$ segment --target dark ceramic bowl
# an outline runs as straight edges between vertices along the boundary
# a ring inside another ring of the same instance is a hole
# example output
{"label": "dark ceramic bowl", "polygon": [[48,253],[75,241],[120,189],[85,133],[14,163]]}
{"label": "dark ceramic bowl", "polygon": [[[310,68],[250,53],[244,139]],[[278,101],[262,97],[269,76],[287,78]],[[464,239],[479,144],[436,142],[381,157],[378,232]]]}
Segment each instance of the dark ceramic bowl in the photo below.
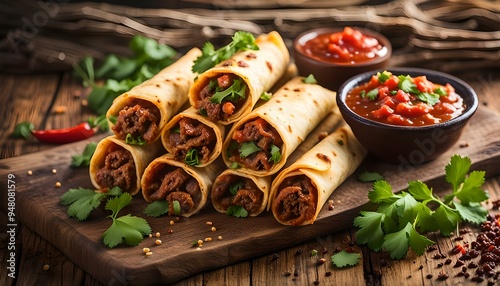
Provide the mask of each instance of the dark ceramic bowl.
{"label": "dark ceramic bowl", "polygon": [[374,31],[357,27],[351,27],[359,31],[366,35],[376,38],[386,51],[385,55],[373,59],[365,62],[355,63],[329,63],[315,59],[304,53],[300,47],[309,40],[314,38],[319,35],[324,34],[329,34],[343,31],[344,27],[324,27],[307,31],[296,37],[293,44],[293,53],[295,62],[300,76],[307,76],[312,73],[320,85],[336,92],[341,84],[351,77],[367,71],[386,68],[389,64],[390,59],[392,52],[392,47],[390,41],[381,34]]}
{"label": "dark ceramic bowl", "polygon": [[432,82],[443,85],[449,82],[455,89],[456,93],[462,97],[466,108],[462,114],[448,121],[428,126],[400,126],[381,123],[364,118],[351,111],[345,102],[346,95],[355,87],[368,82],[373,75],[384,70],[377,70],[360,74],[347,80],[339,89],[337,93],[337,104],[344,119],[352,129],[355,136],[368,151],[383,161],[396,164],[415,165],[435,159],[456,144],[466,124],[478,108],[478,99],[474,90],[465,82],[451,75],[436,71],[414,68],[395,68],[387,70],[396,75],[409,75],[413,77],[424,75]]}

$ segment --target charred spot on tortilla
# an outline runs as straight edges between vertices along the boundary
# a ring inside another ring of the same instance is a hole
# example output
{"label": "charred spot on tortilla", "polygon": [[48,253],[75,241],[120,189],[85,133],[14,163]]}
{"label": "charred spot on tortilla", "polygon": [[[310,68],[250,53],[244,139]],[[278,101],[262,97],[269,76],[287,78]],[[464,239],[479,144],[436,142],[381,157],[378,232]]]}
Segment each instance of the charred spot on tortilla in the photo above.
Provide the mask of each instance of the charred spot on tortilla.
{"label": "charred spot on tortilla", "polygon": [[252,59],[256,59],[257,57],[255,53],[248,53],[246,56],[247,58]]}
{"label": "charred spot on tortilla", "polygon": [[289,124],[288,126],[288,129],[291,134],[292,132],[292,128]]}
{"label": "charred spot on tortilla", "polygon": [[244,68],[249,67],[249,66],[250,65],[245,62],[240,60],[240,61],[237,62],[237,65],[240,67]]}
{"label": "charred spot on tortilla", "polygon": [[317,138],[318,138],[319,142],[320,141],[325,138],[329,135],[328,132],[324,131],[320,133]]}
{"label": "charred spot on tortilla", "polygon": [[267,61],[266,60],[266,64],[269,70],[272,72],[273,68],[271,63]]}
{"label": "charred spot on tortilla", "polygon": [[[328,163],[332,163],[331,162],[330,158],[326,155],[321,153],[317,153],[316,156],[319,159]],[[335,152],[334,155],[335,156],[336,156]]]}
{"label": "charred spot on tortilla", "polygon": [[227,67],[232,66],[232,61],[230,60],[227,61],[222,64],[223,67]]}
{"label": "charred spot on tortilla", "polygon": [[337,143],[342,146],[344,145],[344,141],[342,139],[338,139],[340,140],[337,140]]}

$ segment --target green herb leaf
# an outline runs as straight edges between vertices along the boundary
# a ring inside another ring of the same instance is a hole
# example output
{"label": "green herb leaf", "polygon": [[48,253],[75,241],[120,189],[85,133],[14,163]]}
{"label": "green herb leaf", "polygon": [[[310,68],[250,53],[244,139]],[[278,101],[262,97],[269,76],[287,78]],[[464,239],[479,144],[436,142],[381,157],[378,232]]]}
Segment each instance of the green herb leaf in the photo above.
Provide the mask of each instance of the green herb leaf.
{"label": "green herb leaf", "polygon": [[280,162],[282,157],[280,152],[280,148],[273,144],[272,143],[270,147],[271,149],[270,153],[271,155],[271,156],[268,161],[271,162],[273,162],[275,164],[279,162]]}
{"label": "green herb leaf", "polygon": [[316,84],[318,83],[313,74],[309,74],[308,76],[303,79],[303,82],[307,84]]}
{"label": "green herb leaf", "polygon": [[226,213],[228,216],[232,216],[242,218],[248,217],[248,211],[242,207],[240,206],[235,205],[228,207]]}
{"label": "green herb leaf", "polygon": [[173,204],[174,214],[176,215],[180,215],[181,213],[181,206],[179,201],[175,200],[171,203]]}
{"label": "green herb leaf", "polygon": [[222,91],[218,91],[214,93],[214,94],[210,99],[211,102],[220,104],[224,101],[227,101],[236,102],[241,99],[244,99],[246,95],[245,93],[246,91],[246,84],[244,84],[241,80],[237,79],[235,79],[232,85],[226,89]]}
{"label": "green herb leaf", "polygon": [[464,180],[469,170],[471,165],[471,160],[467,157],[462,157],[458,155],[451,156],[451,158],[449,163],[445,166],[445,174],[446,172],[445,178],[447,182],[451,184],[453,188],[453,192],[456,193],[460,185]]}
{"label": "green herb leaf", "polygon": [[128,144],[133,145],[137,145],[141,146],[146,144],[146,141],[141,138],[143,137],[135,138],[129,133],[128,133],[125,139],[125,142]]}
{"label": "green herb leaf", "polygon": [[354,266],[358,264],[362,256],[358,253],[353,253],[343,250],[339,252],[338,252],[331,256],[331,260],[332,262],[335,266],[340,268],[348,266]]}
{"label": "green herb leaf", "polygon": [[379,180],[381,181],[376,181],[373,185],[373,190],[368,193],[368,197],[371,201],[375,203],[379,203],[386,202],[391,203],[398,199],[398,196],[395,196],[392,191],[392,187],[388,182],[384,180]]}
{"label": "green herb leaf", "polygon": [[130,214],[123,216],[117,218],[118,213],[131,202],[132,196],[128,193],[124,193],[119,196],[109,199],[108,200],[105,207],[106,210],[112,211],[112,215],[109,216],[113,221],[111,226],[103,233],[103,241],[106,246],[112,248],[124,242],[128,245],[135,246],[139,244],[143,239],[144,236],[151,233],[151,229],[147,221],[142,218],[130,215]]}
{"label": "green herb leaf", "polygon": [[107,120],[105,114],[102,114],[102,115],[95,117],[89,117],[87,121],[92,128],[97,128],[100,132],[104,132],[109,131],[109,125]]}
{"label": "green herb leaf", "polygon": [[191,71],[198,73],[202,73],[220,63],[223,61],[228,59],[236,53],[240,51],[251,50],[259,50],[259,48],[255,42],[254,36],[250,33],[241,31],[237,31],[232,37],[232,42],[225,46],[215,51],[214,45],[209,42],[205,43],[202,48],[202,55],[195,60]]}
{"label": "green herb leaf", "polygon": [[357,175],[357,177],[358,181],[363,182],[373,182],[381,180],[384,180],[384,177],[380,174],[376,172],[371,172],[365,171]]}
{"label": "green herb leaf", "polygon": [[254,153],[262,150],[261,148],[256,145],[253,141],[249,142],[246,142],[241,145],[239,150],[241,158],[245,158]]}
{"label": "green herb leaf", "polygon": [[434,88],[434,93],[439,95],[440,96],[448,96],[448,93],[446,89],[441,86],[440,86],[435,89]]}
{"label": "green herb leaf", "polygon": [[384,241],[384,233],[382,227],[382,223],[384,220],[385,214],[376,212],[361,211],[359,216],[354,219],[354,226],[361,228],[356,232],[356,239],[358,243],[363,244],[367,244],[372,250],[376,251],[380,250]]}
{"label": "green herb leaf", "polygon": [[185,157],[185,163],[191,166],[195,166],[199,164],[198,151],[197,149],[193,148],[187,152],[187,153]]}
{"label": "green herb leaf", "polygon": [[446,236],[450,236],[452,232],[456,229],[456,227],[462,220],[459,212],[443,204],[442,204],[433,212],[433,217],[442,235]]}
{"label": "green herb leaf", "polygon": [[230,166],[228,167],[231,169],[237,169],[241,166],[236,162],[232,162]]}
{"label": "green herb leaf", "polygon": [[119,187],[115,187],[105,192],[98,191],[82,188],[70,189],[60,197],[60,202],[62,205],[69,206],[67,213],[69,217],[76,217],[80,221],[86,220],[92,211],[98,207],[99,207],[103,198],[117,196],[121,194],[121,190]]}
{"label": "green herb leaf", "polygon": [[97,146],[97,142],[91,142],[86,145],[82,154],[77,154],[72,156],[71,167],[88,167],[90,163],[90,161],[95,151]]}
{"label": "green herb leaf", "polygon": [[244,186],[244,182],[242,181],[238,181],[229,185],[229,190],[230,192],[233,196],[236,195],[237,191],[243,187]]}
{"label": "green herb leaf", "polygon": [[16,124],[16,125],[12,134],[12,136],[19,138],[29,139],[32,135],[32,132],[35,128],[34,124],[30,122],[23,122]]}
{"label": "green herb leaf", "polygon": [[272,97],[272,93],[266,92],[262,92],[261,96],[260,97],[261,100],[267,101],[271,99]]}
{"label": "green herb leaf", "polygon": [[367,93],[363,93],[362,95],[362,98],[368,98],[370,100],[376,100],[378,96],[378,92],[379,92],[378,88],[376,88],[371,90]]}
{"label": "green herb leaf", "polygon": [[430,105],[434,105],[438,103],[440,101],[440,97],[438,94],[432,93],[422,93],[420,92],[416,94],[416,95],[419,100],[426,103]]}
{"label": "green herb leaf", "polygon": [[381,83],[383,83],[389,79],[392,75],[393,74],[387,71],[382,71],[384,72],[377,72],[378,81]]}
{"label": "green herb leaf", "polygon": [[154,201],[147,206],[144,210],[143,213],[149,216],[154,217],[158,217],[169,212],[169,205],[168,201],[164,200],[160,200],[158,201]]}

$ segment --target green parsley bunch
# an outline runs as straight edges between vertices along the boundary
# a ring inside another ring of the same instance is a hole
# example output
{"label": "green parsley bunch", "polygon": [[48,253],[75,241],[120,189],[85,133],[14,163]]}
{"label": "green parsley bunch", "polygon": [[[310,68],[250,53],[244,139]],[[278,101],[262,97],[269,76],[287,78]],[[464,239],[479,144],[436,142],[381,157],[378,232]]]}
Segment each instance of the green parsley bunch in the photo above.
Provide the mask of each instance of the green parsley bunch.
{"label": "green parsley bunch", "polygon": [[431,188],[421,181],[409,181],[407,190],[395,195],[389,183],[384,180],[378,180],[373,185],[373,189],[368,194],[370,201],[378,205],[378,209],[374,211],[362,211],[359,216],[355,218],[354,225],[360,228],[356,234],[356,239],[359,244],[367,244],[369,248],[375,251],[383,250],[387,251],[392,259],[399,259],[404,258],[410,248],[419,255],[423,254],[428,246],[435,243],[426,237],[423,233],[438,231],[445,236],[449,236],[458,226],[463,221],[479,224],[485,221],[488,211],[480,204],[489,198],[488,193],[481,188],[484,183],[485,171],[473,171],[469,173],[471,162],[469,158],[454,155],[445,169],[445,180],[452,185],[452,193],[440,198],[434,194]]}

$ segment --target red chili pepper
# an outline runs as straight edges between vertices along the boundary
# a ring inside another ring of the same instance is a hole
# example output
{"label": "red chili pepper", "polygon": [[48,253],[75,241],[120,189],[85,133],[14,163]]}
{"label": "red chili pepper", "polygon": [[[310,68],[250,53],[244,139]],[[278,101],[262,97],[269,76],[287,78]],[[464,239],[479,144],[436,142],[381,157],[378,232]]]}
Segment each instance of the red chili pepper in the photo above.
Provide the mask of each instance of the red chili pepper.
{"label": "red chili pepper", "polygon": [[48,130],[36,130],[32,131],[32,135],[40,141],[50,143],[61,144],[73,142],[78,141],[89,138],[95,134],[95,130],[90,126],[88,122],[84,122],[73,127],[60,129]]}

